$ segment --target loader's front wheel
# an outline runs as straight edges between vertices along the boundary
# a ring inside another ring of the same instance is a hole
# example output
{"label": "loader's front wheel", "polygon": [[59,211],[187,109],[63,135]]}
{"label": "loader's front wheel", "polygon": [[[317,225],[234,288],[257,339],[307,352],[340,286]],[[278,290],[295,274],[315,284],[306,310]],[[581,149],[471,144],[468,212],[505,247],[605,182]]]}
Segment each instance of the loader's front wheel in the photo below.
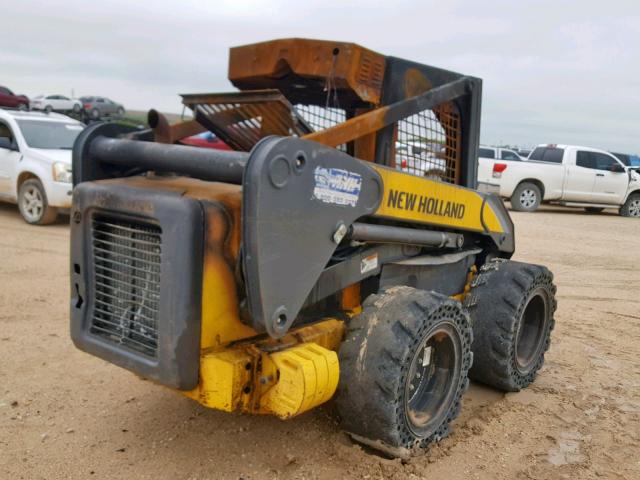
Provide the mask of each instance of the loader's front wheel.
{"label": "loader's front wheel", "polygon": [[388,289],[367,299],[362,313],[351,321],[348,332],[339,352],[341,377],[336,401],[343,428],[356,440],[393,456],[407,457],[418,449],[447,436],[450,422],[459,414],[461,397],[468,386],[467,372],[472,362],[471,344],[472,334],[468,316],[459,303],[439,294],[403,286]]}
{"label": "loader's front wheel", "polygon": [[465,300],[473,324],[474,336],[473,350],[475,361],[469,375],[472,379],[506,391],[518,391],[532,383],[544,361],[544,356],[550,344],[550,333],[554,326],[554,313],[556,309],[555,288],[552,274],[545,266],[495,259],[483,266],[478,276],[472,283],[472,288]]}

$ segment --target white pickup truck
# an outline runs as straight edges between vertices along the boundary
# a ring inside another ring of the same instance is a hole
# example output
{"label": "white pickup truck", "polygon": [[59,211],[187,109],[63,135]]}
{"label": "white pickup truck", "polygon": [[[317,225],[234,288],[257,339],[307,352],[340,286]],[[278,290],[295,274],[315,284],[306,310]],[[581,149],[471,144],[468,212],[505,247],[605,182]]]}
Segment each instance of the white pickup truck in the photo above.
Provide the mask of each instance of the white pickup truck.
{"label": "white pickup truck", "polygon": [[[537,146],[526,160],[500,160],[484,158],[479,158],[479,188],[495,193],[503,198],[510,199],[513,210],[530,212],[537,209],[541,203],[553,203],[564,206],[585,208],[588,212],[598,212],[608,208],[618,208],[621,215],[640,218],[640,175],[625,165],[616,157],[605,151],[587,147],[566,145],[549,145]],[[487,178],[491,170],[491,178]]]}
{"label": "white pickup truck", "polygon": [[[479,157],[477,178],[478,182],[478,190],[489,193],[499,194],[500,188],[499,178],[501,173],[508,165],[511,161],[520,162],[524,160],[515,150],[505,148],[480,145],[478,152]],[[498,163],[498,167],[494,166]]]}

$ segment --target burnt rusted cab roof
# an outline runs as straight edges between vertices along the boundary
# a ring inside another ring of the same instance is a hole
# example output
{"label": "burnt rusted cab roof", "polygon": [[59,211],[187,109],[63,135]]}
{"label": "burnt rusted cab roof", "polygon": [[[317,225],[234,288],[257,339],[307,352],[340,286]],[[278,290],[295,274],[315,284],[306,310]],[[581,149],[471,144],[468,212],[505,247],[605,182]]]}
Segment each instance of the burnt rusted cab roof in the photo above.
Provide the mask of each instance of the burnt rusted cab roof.
{"label": "burnt rusted cab roof", "polygon": [[341,103],[354,107],[358,106],[377,105],[381,103],[382,87],[385,70],[385,56],[353,43],[295,38],[275,40],[230,48],[228,79],[240,90],[264,89],[277,88],[293,102],[307,103],[321,105],[325,103],[328,91],[334,90]]}

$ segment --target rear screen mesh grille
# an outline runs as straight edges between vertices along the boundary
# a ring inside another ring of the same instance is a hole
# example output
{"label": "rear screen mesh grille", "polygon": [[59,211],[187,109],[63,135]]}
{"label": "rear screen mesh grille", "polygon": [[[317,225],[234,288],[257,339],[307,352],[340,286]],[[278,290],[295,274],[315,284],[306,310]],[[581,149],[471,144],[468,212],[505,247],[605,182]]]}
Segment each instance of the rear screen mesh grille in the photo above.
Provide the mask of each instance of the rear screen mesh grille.
{"label": "rear screen mesh grille", "polygon": [[90,332],[153,358],[157,357],[161,262],[161,228],[155,225],[135,220],[125,220],[102,215],[94,215],[92,222],[92,248],[94,260],[94,281],[95,289],[94,306]]}

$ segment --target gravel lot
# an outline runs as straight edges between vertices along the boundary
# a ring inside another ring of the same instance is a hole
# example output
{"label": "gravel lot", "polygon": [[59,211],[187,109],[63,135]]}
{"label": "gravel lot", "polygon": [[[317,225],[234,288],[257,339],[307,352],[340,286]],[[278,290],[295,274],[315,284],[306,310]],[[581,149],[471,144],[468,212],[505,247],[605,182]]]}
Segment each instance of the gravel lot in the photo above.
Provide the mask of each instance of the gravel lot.
{"label": "gravel lot", "polygon": [[577,211],[547,209],[533,214],[512,214],[517,227],[517,259],[546,264],[555,272],[558,293],[557,325],[545,367],[532,387],[522,393],[505,395],[480,386],[472,386],[452,435],[420,457],[406,463],[381,458],[351,443],[338,429],[330,405],[287,422],[268,417],[235,416],[211,411],[165,388],[146,382],[123,370],[74,349],[68,335],[68,227],[62,223],[48,227],[31,227],[22,222],[14,205],[0,205],[0,479],[112,478],[187,479],[392,478],[589,479],[593,478],[640,479],[640,268],[640,222],[610,214],[590,215]]}

